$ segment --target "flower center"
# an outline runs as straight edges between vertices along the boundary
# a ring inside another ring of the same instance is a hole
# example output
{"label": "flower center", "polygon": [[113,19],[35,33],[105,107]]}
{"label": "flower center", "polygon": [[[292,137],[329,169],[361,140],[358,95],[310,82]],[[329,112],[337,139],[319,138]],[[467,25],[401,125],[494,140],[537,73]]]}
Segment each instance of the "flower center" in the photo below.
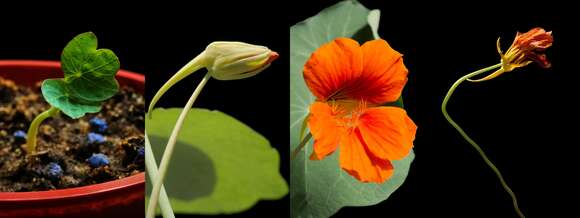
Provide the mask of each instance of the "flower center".
{"label": "flower center", "polygon": [[367,108],[367,104],[365,101],[351,100],[334,100],[329,102],[329,103],[333,109],[333,113],[337,118],[338,125],[344,127],[349,131],[351,131],[358,126],[359,117],[363,114],[364,110]]}

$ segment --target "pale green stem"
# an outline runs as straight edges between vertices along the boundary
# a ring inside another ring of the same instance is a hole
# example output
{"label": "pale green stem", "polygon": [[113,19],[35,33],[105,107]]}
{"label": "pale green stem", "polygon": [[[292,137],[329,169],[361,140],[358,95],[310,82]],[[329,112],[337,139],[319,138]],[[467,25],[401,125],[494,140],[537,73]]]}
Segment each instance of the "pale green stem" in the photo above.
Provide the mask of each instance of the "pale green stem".
{"label": "pale green stem", "polygon": [[302,140],[301,142],[293,152],[290,158],[290,160],[293,160],[305,146],[307,143],[312,137],[311,133],[307,133],[309,134],[304,139],[304,134],[307,128],[307,122],[310,116],[311,115],[309,115],[305,117],[302,123],[302,126],[300,130],[300,134],[299,139]]}
{"label": "pale green stem", "polygon": [[[158,177],[158,170],[157,165],[153,151],[150,142],[148,138],[147,132],[145,132],[145,145],[146,153],[145,151],[146,159],[145,157],[146,163],[147,174],[149,177],[150,181],[155,181]],[[171,204],[165,189],[164,185],[162,184],[159,199],[159,204],[163,218],[174,218],[175,216],[171,206]]]}
{"label": "pale green stem", "polygon": [[29,155],[34,155],[36,152],[36,139],[39,127],[42,122],[47,118],[55,116],[59,111],[59,109],[51,106],[47,111],[45,111],[37,116],[31,123],[27,133],[27,144],[26,148],[28,156]]}
{"label": "pale green stem", "polygon": [[153,109],[157,102],[168,89],[169,89],[179,81],[198,70],[205,67],[205,53],[201,53],[189,62],[184,66],[176,73],[159,89],[150,102],[148,110],[149,114],[149,118],[151,118]]}
{"label": "pale green stem", "polygon": [[441,108],[443,114],[447,120],[461,135],[466,141],[474,147],[485,162],[496,174],[501,184],[507,193],[511,196],[514,208],[519,217],[523,218],[525,217],[519,208],[515,194],[507,184],[504,179],[502,175],[496,166],[492,163],[484,152],[476,142],[469,137],[457,123],[453,121],[447,112],[446,107],[449,100],[451,96],[460,83],[472,77],[486,72],[497,68],[502,66],[502,63],[485,68],[484,68],[466,75],[457,80],[451,87],[447,93],[443,101]]}
{"label": "pale green stem", "polygon": [[204,77],[197,87],[184,107],[177,121],[171,134],[162,157],[159,168],[159,174],[153,184],[153,188],[147,210],[146,218],[153,218],[155,215],[155,211],[161,188],[165,176],[172,156],[177,139],[177,137],[188,113],[193,104],[201,92],[201,91],[207,82],[211,77],[210,71]]}

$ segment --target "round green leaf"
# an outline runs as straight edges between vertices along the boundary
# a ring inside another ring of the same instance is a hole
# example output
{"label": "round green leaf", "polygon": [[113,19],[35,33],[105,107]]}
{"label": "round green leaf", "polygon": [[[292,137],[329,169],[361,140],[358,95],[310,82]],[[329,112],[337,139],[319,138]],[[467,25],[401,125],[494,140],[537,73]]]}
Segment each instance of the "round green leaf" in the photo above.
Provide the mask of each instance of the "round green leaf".
{"label": "round green leaf", "polygon": [[[312,161],[307,158],[312,151],[312,142],[309,142],[305,148],[291,163],[291,188],[290,192],[291,204],[291,217],[328,217],[334,214],[341,208],[347,206],[367,206],[376,204],[385,200],[399,187],[403,184],[414,156],[413,152],[401,161],[393,161],[395,172],[393,176],[383,184],[367,183],[362,183],[355,179],[340,168],[338,158],[340,150],[321,161]],[[324,44],[338,37],[347,37],[355,39],[361,43],[378,37],[377,31],[380,12],[376,10],[370,11],[356,1],[343,1],[322,11],[317,15],[295,25],[291,27],[291,59],[290,82],[291,97],[290,116],[291,150],[295,149],[300,143],[300,134],[302,123],[308,114],[310,104],[314,101],[314,97],[306,87],[303,77],[303,67],[312,52]],[[402,98],[386,105],[403,107]]]}
{"label": "round green leaf", "polygon": [[62,53],[61,58],[61,67],[64,73],[64,80],[67,84],[67,92],[73,97],[87,101],[97,102],[105,100],[115,95],[118,91],[119,85],[115,79],[115,75],[121,66],[117,57],[111,50],[105,49],[97,49],[97,38],[91,31],[77,36],[67,44]]}
{"label": "round green leaf", "polygon": [[74,119],[80,118],[86,114],[84,113],[95,113],[101,110],[101,102],[95,102],[85,101],[73,98],[71,98],[66,91],[66,83],[61,79],[48,79],[43,82],[41,87],[42,93],[46,101],[52,106],[57,108],[64,113]]}
{"label": "round green leaf", "polygon": [[[221,112],[202,109],[191,109],[181,130],[164,184],[173,208],[176,213],[187,214],[206,214],[235,213],[249,209],[261,199],[272,200],[281,198],[288,193],[288,185],[279,172],[280,160],[278,151],[271,147],[267,139],[236,119]],[[146,129],[157,161],[160,161],[166,143],[178,117],[181,112],[182,108],[158,109],[153,111],[152,119],[147,120]]]}

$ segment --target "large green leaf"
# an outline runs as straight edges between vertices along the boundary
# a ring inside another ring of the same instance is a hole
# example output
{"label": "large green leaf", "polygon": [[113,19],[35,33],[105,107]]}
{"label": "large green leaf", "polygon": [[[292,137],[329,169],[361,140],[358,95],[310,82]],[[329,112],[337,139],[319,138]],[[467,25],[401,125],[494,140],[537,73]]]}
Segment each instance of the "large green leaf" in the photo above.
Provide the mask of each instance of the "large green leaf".
{"label": "large green leaf", "polygon": [[[345,206],[364,206],[373,205],[385,200],[399,187],[403,184],[414,156],[413,152],[401,161],[394,161],[395,174],[389,180],[382,184],[362,183],[355,179],[340,168],[338,159],[339,151],[321,161],[312,161],[307,158],[312,151],[312,142],[309,142],[305,148],[291,163],[291,217],[329,217]],[[378,36],[377,31],[380,12],[376,10],[370,11],[356,1],[343,1],[324,10],[315,16],[308,19],[291,27],[291,68],[290,72],[291,106],[290,126],[291,136],[291,150],[295,149],[300,143],[300,130],[303,122],[308,113],[309,106],[314,100],[314,96],[310,93],[303,80],[303,66],[312,52],[322,45],[338,37],[346,37],[353,38],[362,43]],[[387,105],[402,106],[402,97],[399,100]]]}
{"label": "large green leaf", "polygon": [[63,50],[61,57],[61,67],[64,73],[64,80],[67,84],[67,91],[73,97],[92,102],[107,100],[118,92],[118,84],[115,79],[115,75],[118,71],[120,67],[120,63],[116,55],[110,49],[97,49],[97,38],[93,32],[87,32],[78,35],[69,42]]}
{"label": "large green leaf", "polygon": [[[278,151],[271,147],[267,139],[236,119],[221,112],[202,109],[191,109],[181,130],[167,175],[164,184],[175,212],[185,214],[205,214],[236,213],[248,209],[261,199],[272,200],[281,198],[288,193],[288,185],[279,172],[280,160]],[[177,107],[170,109],[154,109],[152,118],[146,122],[146,127],[156,159],[159,162],[168,138],[182,109]],[[147,187],[151,188],[150,182]]]}
{"label": "large green leaf", "polygon": [[61,67],[64,73],[64,79],[52,79],[44,81],[41,88],[45,100],[52,106],[57,108],[65,114],[75,119],[83,116],[87,113],[94,113],[99,111],[103,101],[115,95],[118,91],[118,86],[115,76],[119,69],[120,65],[118,58],[111,50],[105,49],[97,49],[97,37],[91,32],[87,32],[78,35],[69,42],[64,49],[61,56]]}

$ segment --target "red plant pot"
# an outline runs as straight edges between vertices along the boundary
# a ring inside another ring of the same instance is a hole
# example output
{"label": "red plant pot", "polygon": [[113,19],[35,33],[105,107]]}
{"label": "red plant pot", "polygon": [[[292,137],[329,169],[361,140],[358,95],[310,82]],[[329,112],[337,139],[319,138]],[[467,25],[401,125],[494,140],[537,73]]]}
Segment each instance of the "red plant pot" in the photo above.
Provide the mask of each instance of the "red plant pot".
{"label": "red plant pot", "polygon": [[[0,217],[101,217],[144,217],[145,172],[139,174],[113,181],[80,187],[48,191],[26,192],[0,192]],[[64,77],[60,67],[60,62],[50,61],[18,60],[0,60],[0,76],[12,80],[17,84],[31,86],[38,82],[48,78]],[[131,86],[139,92],[144,93],[145,77],[142,75],[120,69],[117,75],[117,79],[121,85]]]}

